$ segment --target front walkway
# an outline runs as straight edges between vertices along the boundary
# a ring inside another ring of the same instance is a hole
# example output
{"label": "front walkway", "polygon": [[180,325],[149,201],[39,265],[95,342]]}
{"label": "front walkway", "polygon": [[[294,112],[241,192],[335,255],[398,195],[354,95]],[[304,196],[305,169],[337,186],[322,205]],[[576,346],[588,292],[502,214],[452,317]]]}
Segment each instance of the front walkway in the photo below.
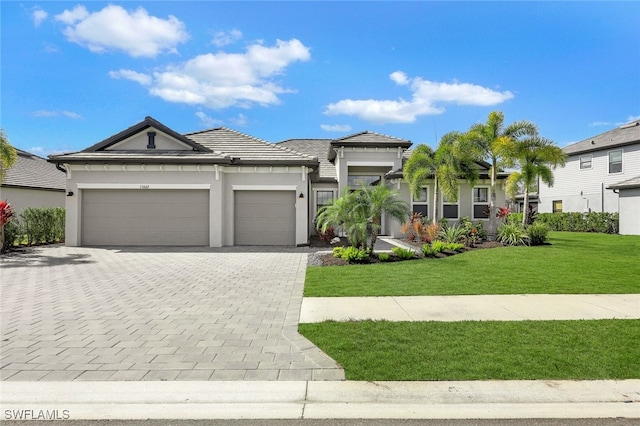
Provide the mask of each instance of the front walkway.
{"label": "front walkway", "polygon": [[357,297],[312,297],[303,299],[300,323],[313,323],[328,320],[344,321],[353,320],[424,321],[456,321],[479,320],[515,321],[522,320],[568,320],[591,319],[640,319],[640,294],[551,295],[545,294],[527,294],[523,295],[434,296]]}
{"label": "front walkway", "polygon": [[34,248],[26,253],[3,257],[0,261],[1,324],[0,361],[0,379],[14,381],[50,381],[225,380],[344,380],[344,372],[337,364],[297,332],[308,250],[253,247],[238,249],[182,248],[78,248],[59,246]]}

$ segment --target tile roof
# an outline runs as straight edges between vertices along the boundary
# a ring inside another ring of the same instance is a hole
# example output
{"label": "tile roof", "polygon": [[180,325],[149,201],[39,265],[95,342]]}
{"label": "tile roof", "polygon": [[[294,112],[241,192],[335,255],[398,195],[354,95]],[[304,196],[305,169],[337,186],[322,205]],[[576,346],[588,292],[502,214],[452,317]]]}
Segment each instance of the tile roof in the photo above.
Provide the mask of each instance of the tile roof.
{"label": "tile roof", "polygon": [[[335,147],[345,146],[346,147],[394,147],[408,148],[412,145],[411,141],[369,131],[364,131],[337,139],[331,140],[331,145]],[[336,158],[336,152],[332,150],[329,153],[329,160],[332,161]]]}
{"label": "tile roof", "polygon": [[225,127],[224,127],[186,134],[185,136],[197,143],[211,150],[216,153],[221,153],[234,159],[234,163],[251,164],[275,164],[279,163],[290,164],[302,164],[317,165],[318,161],[316,157],[295,151],[287,147],[265,141]]}
{"label": "tile roof", "polygon": [[636,120],[617,128],[573,144],[567,146],[562,150],[569,155],[597,151],[636,143],[640,143],[640,120]]}
{"label": "tile roof", "polygon": [[126,164],[175,163],[210,164],[230,164],[233,159],[220,153],[210,152],[180,151],[169,151],[147,150],[140,151],[128,150],[127,151],[109,150],[110,151],[86,152],[84,151],[72,153],[56,155],[50,157],[51,161],[59,163],[93,163],[116,162]]}
{"label": "tile roof", "polygon": [[60,190],[65,190],[66,186],[66,175],[45,159],[22,150],[16,149],[17,153],[17,160],[13,167],[7,170],[2,185],[8,187],[19,187],[45,189]]}
{"label": "tile roof", "polygon": [[319,170],[319,176],[320,180],[324,180],[337,181],[337,176],[335,166],[328,159],[332,139],[290,139],[276,143],[277,146],[282,146],[293,150],[302,153],[318,158],[320,163]]}
{"label": "tile roof", "polygon": [[612,185],[608,185],[610,186],[606,189],[627,189],[640,188],[640,175],[633,177]]}

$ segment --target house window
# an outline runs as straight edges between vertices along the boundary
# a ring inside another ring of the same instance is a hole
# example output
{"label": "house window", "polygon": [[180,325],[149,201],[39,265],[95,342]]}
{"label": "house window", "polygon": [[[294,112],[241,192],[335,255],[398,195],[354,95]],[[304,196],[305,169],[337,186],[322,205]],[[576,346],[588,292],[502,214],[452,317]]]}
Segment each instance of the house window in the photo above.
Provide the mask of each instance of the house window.
{"label": "house window", "polygon": [[427,218],[429,209],[428,206],[428,188],[424,187],[426,188],[421,188],[420,195],[417,197],[412,196],[412,212],[421,214],[423,218]]}
{"label": "house window", "polygon": [[622,150],[609,151],[609,174],[618,173],[622,173]]}
{"label": "house window", "polygon": [[362,186],[373,186],[377,185],[381,183],[381,175],[348,175],[348,186],[353,189],[356,189]]}
{"label": "house window", "polygon": [[552,203],[552,209],[553,213],[560,213],[563,211],[562,208],[562,200],[554,200]]}
{"label": "house window", "polygon": [[580,169],[591,169],[592,165],[592,156],[591,154],[589,155],[580,156]]}
{"label": "house window", "polygon": [[473,219],[487,219],[489,216],[489,187],[473,187]]}
{"label": "house window", "polygon": [[459,208],[457,199],[453,200],[449,200],[445,194],[442,194],[442,210],[443,212],[442,217],[446,219],[459,219],[458,208]]}
{"label": "house window", "polygon": [[332,204],[334,195],[333,191],[329,191],[323,190],[321,191],[317,191],[316,194],[316,213],[324,206]]}

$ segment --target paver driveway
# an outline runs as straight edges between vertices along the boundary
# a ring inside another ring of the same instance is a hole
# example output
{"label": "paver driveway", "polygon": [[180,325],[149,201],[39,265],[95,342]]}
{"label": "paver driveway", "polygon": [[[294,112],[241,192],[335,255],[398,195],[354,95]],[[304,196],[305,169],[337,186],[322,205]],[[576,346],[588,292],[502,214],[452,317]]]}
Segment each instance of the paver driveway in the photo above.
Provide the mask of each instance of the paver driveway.
{"label": "paver driveway", "polygon": [[304,249],[287,250],[249,248],[241,251],[230,249],[156,248],[79,248],[51,246],[4,258],[0,264],[2,332],[0,371],[2,380],[327,380],[344,379],[343,369],[297,332],[307,255]]}

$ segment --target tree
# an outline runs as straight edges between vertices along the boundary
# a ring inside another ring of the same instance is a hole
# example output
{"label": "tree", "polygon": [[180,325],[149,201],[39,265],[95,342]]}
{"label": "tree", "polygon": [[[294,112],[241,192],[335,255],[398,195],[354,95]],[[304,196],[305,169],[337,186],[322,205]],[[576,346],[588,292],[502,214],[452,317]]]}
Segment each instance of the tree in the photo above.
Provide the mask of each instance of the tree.
{"label": "tree", "polygon": [[11,168],[15,163],[17,159],[17,154],[15,149],[9,142],[3,129],[0,129],[0,181],[1,183],[5,175],[7,169]]}
{"label": "tree", "polygon": [[367,229],[367,212],[363,205],[358,199],[358,193],[351,192],[349,188],[344,188],[341,196],[334,200],[332,204],[324,206],[319,210],[316,220],[316,223],[319,230],[324,233],[329,226],[333,226],[344,231],[351,245],[357,247],[362,248],[366,247]]}
{"label": "tree", "polygon": [[417,198],[420,194],[421,189],[433,180],[434,188],[433,203],[434,207],[433,222],[437,224],[439,217],[438,210],[440,191],[449,199],[458,199],[458,182],[461,178],[473,183],[477,178],[477,169],[471,165],[473,157],[466,154],[459,144],[461,140],[462,134],[458,132],[449,132],[442,137],[435,152],[429,146],[419,145],[413,152],[403,168],[404,178],[408,181],[411,193]]}
{"label": "tree", "polygon": [[489,114],[487,122],[473,125],[461,140],[460,149],[479,160],[486,160],[491,164],[490,175],[491,180],[489,210],[489,223],[488,236],[489,240],[495,240],[497,227],[496,208],[496,185],[498,169],[511,159],[505,156],[508,151],[501,148],[506,144],[512,143],[522,137],[535,135],[537,131],[535,124],[525,120],[515,122],[505,127],[504,122],[504,114],[499,111],[494,111]]}
{"label": "tree", "polygon": [[[507,166],[518,166],[520,170],[511,174],[507,180],[506,192],[514,198],[521,184],[524,189],[524,208],[528,209],[530,189],[537,183],[538,178],[551,187],[554,182],[552,167],[565,166],[567,155],[549,139],[541,137],[536,134],[520,140],[511,141],[500,148],[508,160]],[[529,218],[525,210],[523,214],[523,226],[527,226]]]}
{"label": "tree", "polygon": [[371,239],[369,247],[371,253],[373,253],[375,244],[381,225],[381,218],[383,213],[401,222],[405,221],[410,216],[410,208],[408,204],[398,198],[398,192],[393,190],[383,183],[375,186],[364,186],[355,193],[358,200],[362,205],[366,212],[366,222],[371,225]]}

